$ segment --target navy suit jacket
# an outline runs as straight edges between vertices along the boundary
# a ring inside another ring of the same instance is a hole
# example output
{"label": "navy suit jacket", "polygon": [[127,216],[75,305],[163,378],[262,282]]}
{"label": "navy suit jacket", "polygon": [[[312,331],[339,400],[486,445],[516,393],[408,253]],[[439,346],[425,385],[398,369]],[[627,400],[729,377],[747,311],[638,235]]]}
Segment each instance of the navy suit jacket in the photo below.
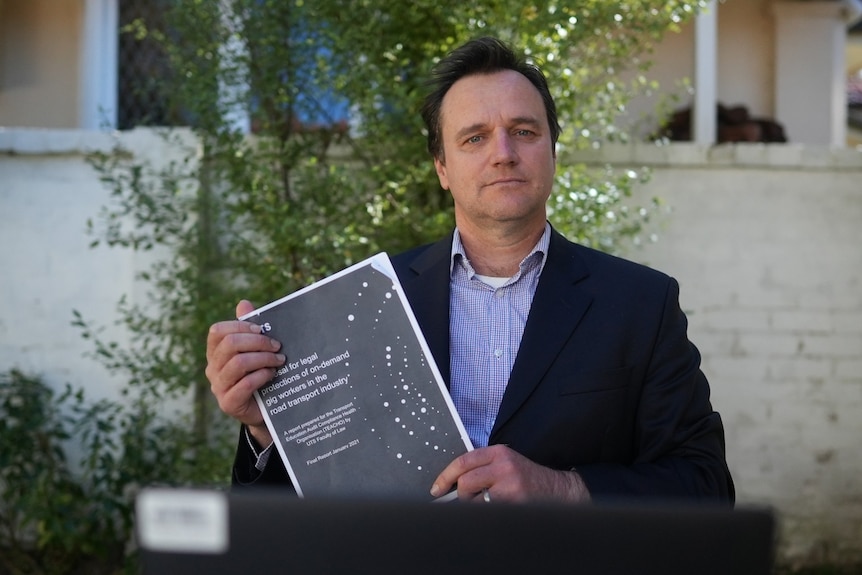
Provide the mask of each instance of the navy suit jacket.
{"label": "navy suit jacket", "polygon": [[[675,280],[655,270],[572,243],[553,230],[546,259],[511,374],[488,444],[505,444],[538,464],[561,470],[577,469],[595,500],[640,497],[667,499],[683,498],[732,503],[735,490],[725,460],[724,434],[720,416],[710,407],[708,382],[700,369],[700,354],[687,337],[687,321],[678,303],[679,286]],[[407,297],[445,381],[450,382],[449,327],[449,295],[451,236],[391,258]],[[247,472],[250,459],[241,439],[234,472],[234,483],[244,483],[255,474]],[[276,456],[259,479],[265,483],[290,483]]]}

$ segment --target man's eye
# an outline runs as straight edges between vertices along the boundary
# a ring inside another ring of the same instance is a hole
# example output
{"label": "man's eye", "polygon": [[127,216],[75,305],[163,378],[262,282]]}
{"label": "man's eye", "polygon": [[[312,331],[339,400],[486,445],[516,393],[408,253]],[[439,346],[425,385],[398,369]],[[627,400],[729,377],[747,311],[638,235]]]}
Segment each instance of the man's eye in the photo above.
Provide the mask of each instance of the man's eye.
{"label": "man's eye", "polygon": [[529,136],[533,134],[533,132],[529,130],[525,129],[521,129],[516,132],[517,135],[522,136]]}
{"label": "man's eye", "polygon": [[477,143],[481,141],[482,137],[477,135],[471,137],[466,141],[469,143]]}

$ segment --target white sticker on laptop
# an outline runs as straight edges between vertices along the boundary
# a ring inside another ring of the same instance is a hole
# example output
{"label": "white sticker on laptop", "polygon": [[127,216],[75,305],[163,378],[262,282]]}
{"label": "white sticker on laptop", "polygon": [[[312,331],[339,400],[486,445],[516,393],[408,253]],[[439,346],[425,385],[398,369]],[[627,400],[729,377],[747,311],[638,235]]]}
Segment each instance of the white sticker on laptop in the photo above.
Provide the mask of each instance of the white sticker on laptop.
{"label": "white sticker on laptop", "polygon": [[143,548],[155,551],[216,554],[223,553],[227,550],[229,544],[228,525],[228,503],[225,493],[184,489],[148,489],[141,492],[136,501],[136,514],[139,542]]}

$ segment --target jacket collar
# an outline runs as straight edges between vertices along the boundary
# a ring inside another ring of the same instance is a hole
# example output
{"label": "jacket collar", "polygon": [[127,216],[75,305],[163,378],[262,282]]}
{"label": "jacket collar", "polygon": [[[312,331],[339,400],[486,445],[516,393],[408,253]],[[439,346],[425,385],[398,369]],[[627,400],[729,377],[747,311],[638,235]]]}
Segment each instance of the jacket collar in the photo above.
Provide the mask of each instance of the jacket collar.
{"label": "jacket collar", "polygon": [[[589,275],[589,270],[578,253],[579,246],[569,241],[552,228],[547,258],[533,300],[519,349],[491,436],[492,441],[496,431],[510,419],[539,383],[560,352],[591,304],[593,298],[574,286]],[[452,234],[421,251],[409,265],[411,273],[399,278],[447,387],[450,381],[449,326],[449,290]]]}

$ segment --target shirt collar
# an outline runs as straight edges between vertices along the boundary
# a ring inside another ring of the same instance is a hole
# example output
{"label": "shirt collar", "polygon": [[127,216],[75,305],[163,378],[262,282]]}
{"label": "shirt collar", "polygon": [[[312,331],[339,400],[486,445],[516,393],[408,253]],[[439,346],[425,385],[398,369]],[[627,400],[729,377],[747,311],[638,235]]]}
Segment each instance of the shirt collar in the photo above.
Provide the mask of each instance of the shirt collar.
{"label": "shirt collar", "polygon": [[[550,239],[550,234],[551,228],[550,224],[546,221],[545,228],[542,235],[530,253],[520,262],[519,267],[523,272],[525,264],[534,258],[535,254],[539,254],[538,259],[539,274],[541,272],[546,262]],[[450,259],[450,278],[457,263],[464,265],[469,277],[472,277],[475,273],[467,258],[458,228],[456,227],[453,234],[452,247]]]}

